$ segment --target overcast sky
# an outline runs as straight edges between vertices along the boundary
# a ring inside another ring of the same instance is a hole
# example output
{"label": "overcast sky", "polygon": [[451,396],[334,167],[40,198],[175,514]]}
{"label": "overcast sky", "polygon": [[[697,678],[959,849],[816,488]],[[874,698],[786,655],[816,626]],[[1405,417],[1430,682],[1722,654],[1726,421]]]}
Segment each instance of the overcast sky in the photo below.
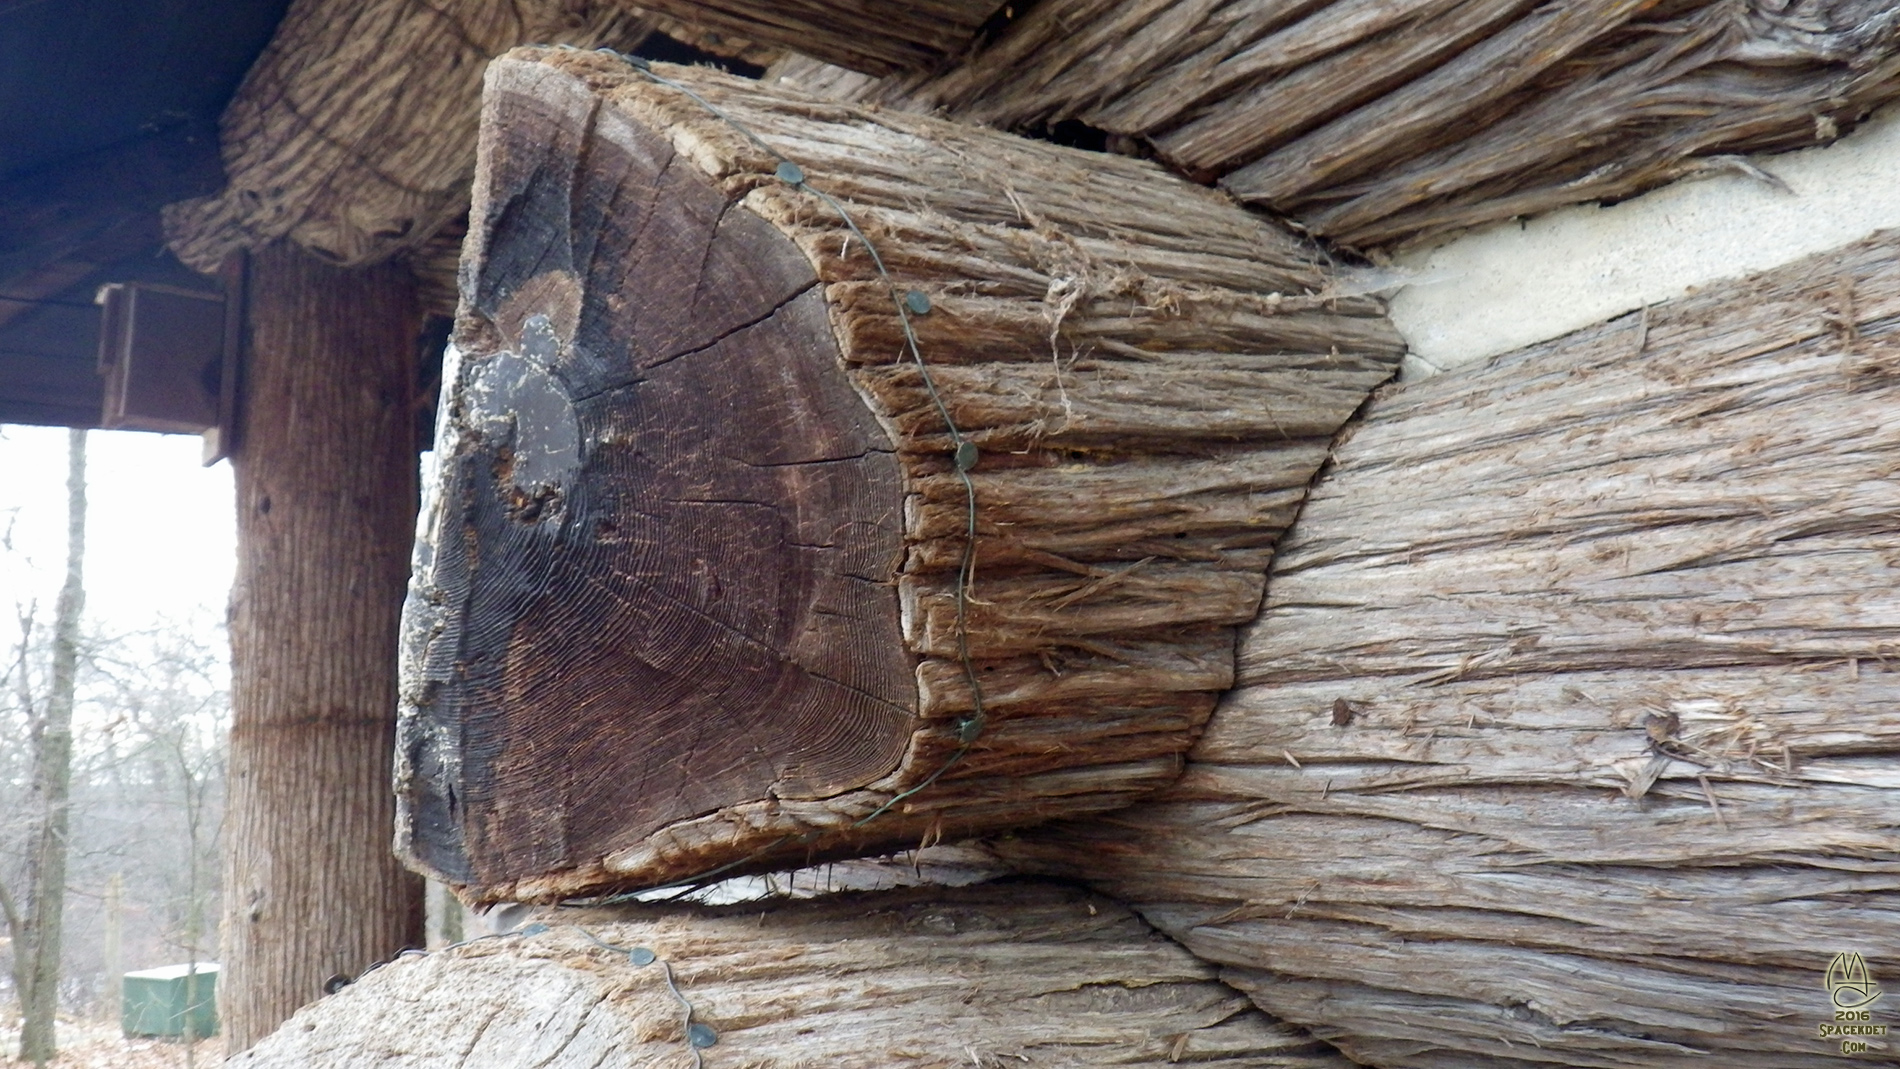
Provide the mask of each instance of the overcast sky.
{"label": "overcast sky", "polygon": [[[235,562],[233,486],[229,463],[202,468],[198,436],[96,430],[89,435],[88,464],[89,498],[86,574],[88,622],[109,633],[146,629],[165,620],[200,626],[222,620]],[[38,598],[41,620],[49,622],[65,565],[67,434],[65,429],[0,425],[0,534],[6,534],[10,549],[0,544],[0,610],[7,612],[5,647],[13,638],[12,605]]]}

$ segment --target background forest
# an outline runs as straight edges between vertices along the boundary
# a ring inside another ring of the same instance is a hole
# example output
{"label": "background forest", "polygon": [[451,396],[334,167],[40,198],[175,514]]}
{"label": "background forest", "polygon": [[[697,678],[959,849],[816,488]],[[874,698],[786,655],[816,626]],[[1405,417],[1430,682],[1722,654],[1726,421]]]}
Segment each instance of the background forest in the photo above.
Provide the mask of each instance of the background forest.
{"label": "background forest", "polygon": [[[71,747],[65,887],[57,1003],[61,1017],[100,1020],[100,1034],[117,1034],[116,986],[106,979],[126,971],[217,957],[218,837],[222,818],[229,703],[228,641],[217,608],[229,588],[229,472],[197,468],[191,440],[108,433],[89,435],[82,606],[72,636]],[[57,700],[60,582],[69,586],[69,441],[64,430],[6,427],[0,433],[0,683],[0,903],[23,915],[32,897],[34,841],[48,808],[36,757],[46,749],[48,729],[64,717]],[[15,965],[17,925],[0,926],[0,1060],[18,1054],[21,974]]]}
{"label": "background forest", "polygon": [[[70,854],[60,1003],[66,1013],[99,1013],[106,989],[110,888],[118,876],[121,972],[189,960],[194,944],[201,960],[215,960],[218,831],[223,798],[223,736],[228,713],[225,652],[203,638],[222,631],[204,621],[181,621],[174,627],[127,634],[83,633],[74,716]],[[47,703],[50,615],[37,605],[17,606],[0,709],[0,882],[13,889],[21,883],[30,818],[32,725]],[[14,1013],[10,942],[0,935],[0,1012]]]}

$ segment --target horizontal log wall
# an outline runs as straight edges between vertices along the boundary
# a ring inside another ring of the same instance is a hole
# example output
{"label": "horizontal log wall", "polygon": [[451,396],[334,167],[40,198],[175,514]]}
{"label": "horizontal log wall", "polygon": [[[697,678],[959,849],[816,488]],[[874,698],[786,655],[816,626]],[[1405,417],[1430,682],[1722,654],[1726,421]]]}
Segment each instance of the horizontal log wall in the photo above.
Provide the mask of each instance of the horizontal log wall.
{"label": "horizontal log wall", "polygon": [[[683,907],[558,912],[545,916],[552,930],[483,940],[429,955],[402,957],[300,1013],[278,1032],[227,1064],[248,1069],[347,1069],[395,1061],[412,1069],[455,1069],[475,1065],[547,1065],[621,1069],[698,1064],[773,1069],[1035,1065],[1049,1069],[1158,1069],[1182,1063],[1213,1069],[1351,1069],[1351,1062],[1299,1030],[1272,1020],[1215,977],[1215,969],[1156,935],[1123,907],[1100,896],[1052,886],[1009,884],[837,896],[817,901],[752,903],[728,908]],[[685,1041],[681,999],[691,1002],[693,1022],[713,1029],[717,1042],[697,1056]],[[600,944],[652,950],[660,960],[641,965]]]}
{"label": "horizontal log wall", "polygon": [[938,70],[875,82],[806,64],[791,64],[784,75],[804,87],[1014,129],[1036,129],[1071,119],[1140,142],[1175,169],[1298,221],[1312,232],[1353,247],[1384,246],[1575,203],[1619,199],[1687,175],[1736,167],[1731,154],[1788,149],[1828,141],[1900,91],[1900,19],[1883,0],[1755,0],[1609,0],[1597,3],[1535,3],[1530,0],[1342,0],[1287,3],[1274,0],[1042,0],[967,59]]}
{"label": "horizontal log wall", "polygon": [[[1414,1067],[1565,1065],[1628,1069],[1716,1065],[1773,1069],[1839,1064],[1825,971],[1836,952],[1860,952],[1884,985],[1900,973],[1900,607],[1900,419],[1900,237],[1892,234],[1377,397],[1282,545],[1261,619],[1244,633],[1240,686],[1222,702],[1183,779],[1155,803],[1001,843],[1020,864],[1092,879],[1210,960],[1269,1011],[1308,1026],[1369,1066]],[[1872,1058],[1893,1058],[1893,1040],[1874,1037]]]}

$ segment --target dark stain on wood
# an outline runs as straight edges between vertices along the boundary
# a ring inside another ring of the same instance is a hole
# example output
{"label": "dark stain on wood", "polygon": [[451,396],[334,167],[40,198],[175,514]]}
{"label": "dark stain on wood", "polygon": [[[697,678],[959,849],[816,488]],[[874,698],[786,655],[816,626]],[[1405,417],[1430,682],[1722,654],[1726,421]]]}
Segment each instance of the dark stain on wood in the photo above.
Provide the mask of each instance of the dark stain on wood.
{"label": "dark stain on wood", "polygon": [[1334,698],[1331,709],[1331,722],[1334,727],[1341,727],[1349,725],[1353,718],[1354,710],[1351,704],[1343,698]]}
{"label": "dark stain on wood", "polygon": [[901,546],[899,473],[889,440],[844,378],[811,265],[790,241],[675,158],[666,140],[624,121],[597,121],[591,102],[511,98],[508,128],[535,131],[538,140],[486,142],[489,217],[476,220],[457,401],[432,532],[431,588],[411,598],[411,641],[423,642],[414,716],[403,732],[415,775],[407,780],[414,854],[452,878],[496,882],[574,864],[676,821],[748,799],[828,796],[883,776],[898,763],[913,720],[917,690],[890,584]]}

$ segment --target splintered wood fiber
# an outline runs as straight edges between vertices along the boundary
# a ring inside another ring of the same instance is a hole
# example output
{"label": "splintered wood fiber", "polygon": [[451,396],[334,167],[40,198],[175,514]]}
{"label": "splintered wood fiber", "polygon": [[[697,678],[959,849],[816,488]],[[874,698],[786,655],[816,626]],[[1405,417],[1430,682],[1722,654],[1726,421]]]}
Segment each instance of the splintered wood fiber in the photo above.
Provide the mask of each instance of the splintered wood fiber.
{"label": "splintered wood fiber", "polygon": [[[1155,802],[999,844],[1019,865],[1091,879],[1212,962],[1268,1011],[1305,1025],[1367,1065],[1428,1069],[1473,1065],[1791,1069],[1842,1064],[1825,972],[1836,953],[1858,952],[1884,982],[1900,965],[1900,543],[1900,245],[1889,235],[1378,396],[1319,484],[1276,559],[1261,620],[1243,631],[1240,684],[1219,707],[1182,780]],[[1892,1064],[1893,1039],[1869,1036],[1869,1059]]]}
{"label": "splintered wood fiber", "polygon": [[931,70],[877,79],[793,60],[780,75],[814,91],[942,114],[1008,129],[1044,130],[1073,121],[1146,149],[1179,171],[1298,221],[1311,232],[1350,246],[1387,246],[1574,203],[1621,199],[1687,175],[1741,169],[1732,156],[1827,143],[1900,91],[1900,22],[1888,0],[1783,0],[1743,4],[1719,0],[1609,0],[1587,3],[1538,3],[1533,0],[1042,0],[1023,9],[966,57]]}

